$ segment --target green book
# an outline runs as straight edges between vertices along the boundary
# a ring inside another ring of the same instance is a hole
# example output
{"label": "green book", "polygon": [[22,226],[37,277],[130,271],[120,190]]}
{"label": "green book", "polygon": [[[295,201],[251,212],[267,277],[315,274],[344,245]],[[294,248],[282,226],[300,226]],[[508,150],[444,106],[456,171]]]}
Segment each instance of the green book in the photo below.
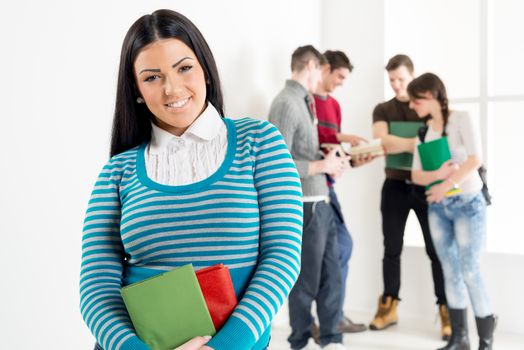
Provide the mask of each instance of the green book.
{"label": "green book", "polygon": [[190,264],[127,286],[122,288],[121,293],[133,324],[139,338],[153,350],[172,350],[196,336],[214,335],[216,332],[193,268]]}
{"label": "green book", "polygon": [[[419,128],[425,124],[421,121],[419,122],[389,122],[389,134],[400,137],[407,138],[412,138],[417,136]],[[405,153],[389,154],[386,157],[386,168],[394,169],[407,170],[411,170],[413,157],[412,153],[408,152],[403,152]]]}
{"label": "green book", "polygon": [[[451,153],[449,147],[448,141],[446,136],[434,140],[419,144],[418,149],[423,171],[432,171],[437,170],[441,167],[443,163],[451,159]],[[447,192],[445,196],[450,196],[461,192],[460,188],[458,189],[453,189]],[[442,182],[442,179],[425,187],[428,189],[434,185]]]}

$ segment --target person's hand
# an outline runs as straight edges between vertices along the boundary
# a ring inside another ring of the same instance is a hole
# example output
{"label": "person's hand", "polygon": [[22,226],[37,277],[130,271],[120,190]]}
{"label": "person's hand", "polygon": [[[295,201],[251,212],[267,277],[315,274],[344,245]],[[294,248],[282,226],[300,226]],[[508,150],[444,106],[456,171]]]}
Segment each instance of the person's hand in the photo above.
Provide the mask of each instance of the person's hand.
{"label": "person's hand", "polygon": [[459,169],[459,166],[451,160],[447,160],[449,161],[444,162],[438,170],[440,179],[445,179],[447,178]]}
{"label": "person's hand", "polygon": [[341,158],[345,158],[345,160],[342,160],[341,165],[341,166],[337,172],[329,174],[328,175],[334,179],[335,179],[341,176],[345,171],[351,167],[351,165],[350,161],[351,157],[350,156],[346,156],[344,157],[338,157],[339,159]]}
{"label": "person's hand", "polygon": [[351,162],[352,167],[357,167],[361,166],[370,162],[376,158],[377,157],[370,154],[372,153],[365,153],[367,154],[363,154],[356,156],[352,157]]}
{"label": "person's hand", "polygon": [[449,190],[449,184],[445,181],[438,184],[432,186],[426,193],[428,203],[438,203],[442,201]]}
{"label": "person's hand", "polygon": [[211,336],[199,336],[193,338],[187,342],[181,345],[175,349],[173,350],[213,350],[212,348],[205,345],[211,338]]}
{"label": "person's hand", "polygon": [[337,156],[337,150],[333,149],[327,153],[323,161],[322,172],[328,174],[333,177],[337,177],[341,175],[343,171],[349,167],[349,162],[351,158],[350,156]]}
{"label": "person's hand", "polygon": [[342,134],[341,139],[342,142],[346,142],[351,144],[352,147],[359,145],[362,142],[368,142],[367,140],[357,135],[354,135]]}

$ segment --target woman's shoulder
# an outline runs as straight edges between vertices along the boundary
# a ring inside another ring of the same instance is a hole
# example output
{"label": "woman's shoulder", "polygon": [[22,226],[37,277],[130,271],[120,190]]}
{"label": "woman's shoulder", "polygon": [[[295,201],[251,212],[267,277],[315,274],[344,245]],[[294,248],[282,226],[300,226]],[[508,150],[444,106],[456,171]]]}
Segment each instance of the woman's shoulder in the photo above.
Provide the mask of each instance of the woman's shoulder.
{"label": "woman's shoulder", "polygon": [[138,150],[142,147],[140,146],[135,146],[135,147],[115,155],[110,158],[107,162],[104,168],[109,170],[116,171],[123,170],[130,167],[135,167]]}
{"label": "woman's shoulder", "polygon": [[454,109],[450,111],[450,119],[451,117],[456,118],[467,118],[471,115],[470,114],[468,111],[464,110],[456,110]]}
{"label": "woman's shoulder", "polygon": [[281,138],[282,137],[278,129],[270,122],[265,120],[248,117],[238,119],[234,119],[236,135],[237,142],[242,143],[257,144],[266,140],[272,139],[276,137]]}
{"label": "woman's shoulder", "polygon": [[229,119],[234,123],[237,130],[247,130],[257,132],[263,131],[269,129],[277,129],[274,125],[268,121],[260,119],[249,117],[244,117],[237,119]]}
{"label": "woman's shoulder", "polygon": [[465,123],[470,124],[474,121],[470,112],[465,110],[451,110],[449,117],[449,120],[450,124],[460,124]]}

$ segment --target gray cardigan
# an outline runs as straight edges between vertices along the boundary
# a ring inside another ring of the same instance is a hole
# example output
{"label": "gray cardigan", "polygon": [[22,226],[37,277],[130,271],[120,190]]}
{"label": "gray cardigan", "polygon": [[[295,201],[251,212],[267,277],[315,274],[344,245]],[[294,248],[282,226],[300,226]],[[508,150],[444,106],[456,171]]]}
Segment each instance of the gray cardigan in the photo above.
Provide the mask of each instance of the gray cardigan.
{"label": "gray cardigan", "polygon": [[268,120],[277,127],[283,136],[292,156],[298,170],[301,179],[302,189],[304,197],[315,196],[328,196],[329,191],[327,186],[325,174],[308,175],[309,165],[310,161],[322,160],[322,154],[319,148],[318,133],[313,117],[310,112],[307,101],[308,93],[306,89],[299,83],[293,80],[287,80],[284,87],[272,102],[269,113]]}

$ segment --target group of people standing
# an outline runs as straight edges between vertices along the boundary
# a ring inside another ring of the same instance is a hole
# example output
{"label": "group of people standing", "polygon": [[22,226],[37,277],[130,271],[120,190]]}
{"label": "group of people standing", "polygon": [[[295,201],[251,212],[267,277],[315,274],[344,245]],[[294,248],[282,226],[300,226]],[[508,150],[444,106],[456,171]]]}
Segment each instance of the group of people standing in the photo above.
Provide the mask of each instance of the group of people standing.
{"label": "group of people standing", "polygon": [[[268,122],[247,118],[233,120],[225,117],[222,91],[217,66],[209,46],[196,26],[182,14],[169,10],[159,10],[139,18],[128,30],[122,46],[109,159],[95,184],[84,221],[80,283],[80,307],[82,316],[97,341],[94,349],[119,350],[151,350],[136,333],[120,294],[122,287],[190,263],[196,270],[220,263],[228,266],[239,305],[216,334],[196,337],[179,346],[179,350],[268,349],[272,319],[288,297],[292,332],[289,338],[292,349],[304,349],[313,337],[324,349],[343,349],[341,333],[363,331],[367,326],[353,323],[343,312],[346,281],[353,243],[332,185],[347,170],[373,161],[371,156],[351,159],[332,150],[322,154],[319,143],[348,142],[356,146],[364,139],[341,132],[341,108],[331,94],[354,69],[346,55],[339,51],[318,52],[312,45],[298,48],[291,57],[292,77],[271,104]],[[406,56],[395,56],[386,67],[397,97],[376,107],[374,114],[373,137],[382,139],[386,153],[415,152],[413,172],[387,171],[382,196],[384,247],[384,288],[371,329],[383,329],[397,322],[400,281],[400,257],[404,227],[409,210],[414,209],[422,227],[435,282],[435,291],[443,321],[450,317],[452,332],[443,328],[443,336],[451,336],[446,350],[469,349],[466,320],[466,294],[471,298],[479,332],[481,349],[491,349],[495,321],[479,271],[478,258],[485,227],[485,205],[475,170],[482,163],[479,133],[467,114],[449,110],[444,86],[438,77],[427,74],[413,80],[413,68]],[[426,142],[448,134],[454,161],[433,172],[422,171],[416,153],[416,140],[393,137],[388,131],[389,121],[427,119]],[[444,198],[447,189],[461,186],[462,194]],[[437,180],[444,180],[425,193],[421,186]],[[313,301],[317,303],[318,326],[310,313]]]}
{"label": "group of people standing", "polygon": [[[444,83],[435,75],[429,72],[415,79],[413,63],[408,56],[399,54],[390,59],[386,68],[395,97],[377,105],[373,112],[373,138],[381,140],[386,155],[408,153],[413,155],[412,170],[387,167],[381,198],[382,229],[384,238],[383,277],[384,289],[378,300],[377,312],[369,325],[370,330],[382,330],[398,322],[397,308],[399,303],[401,256],[405,226],[410,210],[414,211],[421,226],[427,254],[430,259],[435,292],[441,324],[441,337],[448,342],[444,350],[470,349],[467,327],[467,295],[471,298],[479,336],[479,349],[491,349],[496,322],[480,272],[479,257],[485,233],[485,202],[481,192],[482,182],[477,171],[483,161],[479,127],[466,112],[450,111]],[[339,103],[330,95],[352,73],[353,65],[342,51],[327,51],[323,54],[309,45],[297,48],[291,58],[292,76],[272,102],[268,118],[281,132],[299,171],[303,190],[304,218],[301,273],[289,296],[289,313],[292,332],[288,339],[293,349],[316,348],[311,339],[324,348],[341,349],[342,334],[366,330],[366,325],[353,323],[343,312],[348,266],[353,246],[333,185],[336,178],[350,168],[367,164],[375,158],[370,155],[354,158],[339,154],[336,149],[321,150],[320,144],[345,142],[355,146],[362,142],[362,137],[341,133],[341,111]],[[423,171],[417,145],[447,135],[452,158],[435,171]],[[399,136],[390,132],[390,122],[421,122],[426,125],[425,140]],[[311,311],[312,301],[316,302],[319,327],[315,323]],[[446,197],[448,190],[460,188],[460,194]],[[440,184],[425,188],[438,180]]]}

